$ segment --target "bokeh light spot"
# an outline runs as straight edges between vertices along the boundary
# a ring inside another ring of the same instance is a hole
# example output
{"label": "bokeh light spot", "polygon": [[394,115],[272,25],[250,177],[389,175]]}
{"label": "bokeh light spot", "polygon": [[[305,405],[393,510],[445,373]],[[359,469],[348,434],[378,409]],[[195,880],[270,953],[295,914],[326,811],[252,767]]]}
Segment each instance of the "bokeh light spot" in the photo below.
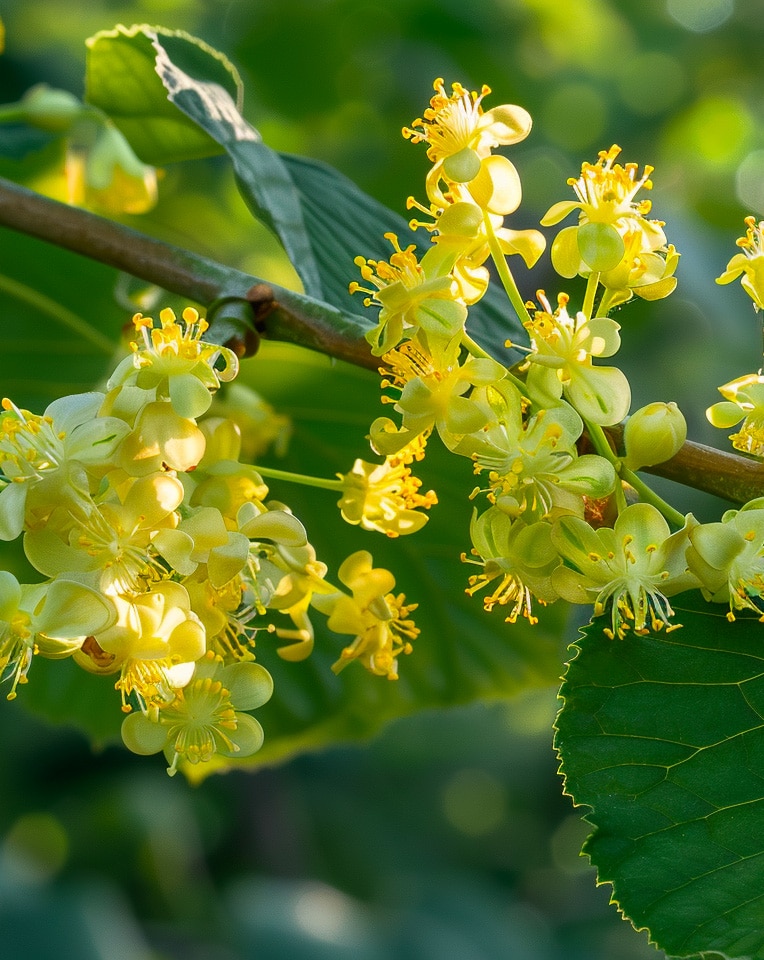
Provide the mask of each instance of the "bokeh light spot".
{"label": "bokeh light spot", "polygon": [[686,75],[679,61],[673,55],[660,51],[649,51],[625,60],[619,84],[619,92],[622,100],[633,112],[642,116],[652,116],[662,113],[674,105],[682,96],[686,87]]}
{"label": "bokeh light spot", "polygon": [[590,84],[580,83],[570,83],[560,87],[550,95],[543,109],[541,120],[542,127],[547,138],[554,143],[571,150],[584,149],[598,143],[605,129],[608,119],[608,106],[602,93]]}
{"label": "bokeh light spot", "polygon": [[506,816],[506,790],[499,780],[488,771],[478,768],[465,768],[456,772],[447,784],[443,794],[443,807],[446,818],[456,829],[469,836],[476,837],[490,833],[498,827]]}
{"label": "bokeh light spot", "polygon": [[736,175],[736,194],[741,204],[746,210],[760,215],[764,214],[764,150],[760,149],[749,152],[739,166]]}
{"label": "bokeh light spot", "polygon": [[328,943],[343,943],[348,925],[353,917],[354,909],[349,899],[342,893],[327,885],[315,883],[308,886],[299,894],[294,904],[294,914],[297,925],[310,936]]}
{"label": "bokeh light spot", "polygon": [[734,10],[734,0],[667,0],[666,8],[668,13],[677,23],[689,30],[699,33],[710,31],[724,23],[732,14]]}
{"label": "bokeh light spot", "polygon": [[35,813],[25,815],[16,820],[7,835],[0,851],[0,873],[12,878],[16,884],[36,885],[45,883],[57,874],[65,862],[68,854],[69,842],[67,834],[59,820],[48,814]]}
{"label": "bokeh light spot", "polygon": [[715,95],[698,101],[681,119],[673,131],[678,149],[688,155],[710,166],[722,167],[737,164],[744,151],[753,131],[753,123],[750,113],[742,102],[732,97]]}

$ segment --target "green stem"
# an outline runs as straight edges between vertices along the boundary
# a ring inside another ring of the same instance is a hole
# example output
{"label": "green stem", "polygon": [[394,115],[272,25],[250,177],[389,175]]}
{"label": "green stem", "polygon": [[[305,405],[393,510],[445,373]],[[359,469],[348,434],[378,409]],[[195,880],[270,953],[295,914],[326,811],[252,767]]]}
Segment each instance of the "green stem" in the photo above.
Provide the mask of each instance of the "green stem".
{"label": "green stem", "polygon": [[[610,462],[614,467],[618,476],[620,470],[620,461],[612,449],[603,428],[597,424],[584,420],[585,427],[597,454]],[[621,483],[617,481],[615,489],[616,505],[619,514],[627,505],[624,491]]]}
{"label": "green stem", "polygon": [[[481,358],[494,359],[491,355],[484,350],[481,346],[464,332],[461,341],[472,357],[473,356]],[[523,381],[513,375],[509,369],[507,369],[505,378],[512,382],[520,391],[524,397],[526,394],[526,387]]]}
{"label": "green stem", "polygon": [[588,321],[592,317],[596,292],[599,282],[600,272],[593,272],[588,276],[587,284],[583,306],[583,311]]}
{"label": "green stem", "polygon": [[476,357],[483,358],[493,359],[487,351],[465,332],[463,332],[461,338],[461,342],[471,355]]}
{"label": "green stem", "polygon": [[605,291],[599,305],[598,316],[607,316],[611,307],[611,302],[613,298],[613,294],[609,291]]}
{"label": "green stem", "polygon": [[20,103],[11,103],[0,106],[0,123],[8,123],[21,122],[26,119],[27,111]]}
{"label": "green stem", "polygon": [[620,474],[622,478],[637,490],[642,500],[650,503],[661,512],[669,523],[679,528],[684,527],[685,519],[683,515],[659,496],[636,474],[628,468],[621,466]]}
{"label": "green stem", "polygon": [[337,491],[341,491],[345,485],[341,479],[333,479],[313,477],[282,470],[255,465],[255,469],[261,476],[279,480],[284,480],[288,482],[292,482],[307,486]]}
{"label": "green stem", "polygon": [[87,340],[100,350],[110,356],[114,354],[116,347],[115,343],[85,322],[77,315],[54,300],[18,281],[0,274],[0,290],[46,314],[68,328],[82,339]]}
{"label": "green stem", "polygon": [[509,268],[507,261],[494,232],[488,212],[484,212],[484,222],[492,258],[506,293],[521,323],[530,322],[531,318]]}

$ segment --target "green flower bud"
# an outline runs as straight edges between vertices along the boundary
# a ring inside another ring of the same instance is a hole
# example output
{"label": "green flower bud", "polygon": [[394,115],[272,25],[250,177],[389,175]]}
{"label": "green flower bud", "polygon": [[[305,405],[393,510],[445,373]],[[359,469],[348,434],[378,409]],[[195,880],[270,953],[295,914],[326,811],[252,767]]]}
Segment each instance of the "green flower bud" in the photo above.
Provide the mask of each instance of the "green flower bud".
{"label": "green flower bud", "polygon": [[632,470],[665,462],[677,454],[685,441],[687,430],[685,418],[675,403],[654,402],[635,412],[627,421],[624,432],[624,441],[626,453],[624,460],[625,465]]}
{"label": "green flower bud", "polygon": [[44,84],[39,84],[30,89],[23,97],[20,104],[26,122],[41,129],[56,133],[65,132],[84,110],[83,104],[72,94],[67,91],[50,88]]}

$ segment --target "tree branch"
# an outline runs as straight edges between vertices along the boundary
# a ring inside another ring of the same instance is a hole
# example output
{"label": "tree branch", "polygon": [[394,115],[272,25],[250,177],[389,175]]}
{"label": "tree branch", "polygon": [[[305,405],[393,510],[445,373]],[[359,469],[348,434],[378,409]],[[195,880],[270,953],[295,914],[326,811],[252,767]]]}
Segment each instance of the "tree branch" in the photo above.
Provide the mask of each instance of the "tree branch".
{"label": "tree branch", "polygon": [[[50,199],[0,178],[0,225],[15,230],[111,266],[207,307],[224,296],[252,303],[253,321],[259,334],[269,339],[295,343],[372,370],[379,364],[363,338],[364,326],[359,318],[324,303],[267,282],[194,253],[154,239],[118,223]],[[674,458],[647,471],[653,473],[740,504],[764,494],[764,464],[688,441]],[[620,443],[621,429],[608,430],[616,446]]]}
{"label": "tree branch", "polygon": [[370,369],[376,369],[378,365],[363,337],[364,327],[360,319],[324,303],[275,285],[265,283],[261,279],[191,252],[154,239],[121,224],[48,198],[0,178],[0,224],[116,268],[197,303],[208,305],[222,296],[246,299],[248,292],[256,286],[254,320],[262,319],[257,332],[269,339],[292,342]]}

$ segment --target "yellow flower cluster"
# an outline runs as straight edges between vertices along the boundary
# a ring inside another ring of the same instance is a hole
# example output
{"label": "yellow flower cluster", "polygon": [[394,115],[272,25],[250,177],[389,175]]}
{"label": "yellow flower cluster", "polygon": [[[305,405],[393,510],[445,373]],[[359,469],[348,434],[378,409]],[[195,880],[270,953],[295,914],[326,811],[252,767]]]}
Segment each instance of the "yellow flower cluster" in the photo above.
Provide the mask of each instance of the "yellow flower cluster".
{"label": "yellow flower cluster", "polygon": [[[264,705],[274,690],[270,674],[255,658],[255,641],[261,631],[284,642],[277,653],[292,662],[310,655],[315,637],[309,611],[317,608],[339,634],[355,636],[338,661],[338,668],[357,658],[372,674],[397,677],[397,657],[410,651],[416,632],[403,597],[393,595],[393,574],[372,567],[369,553],[352,554],[339,574],[353,596],[330,584],[300,521],[282,502],[268,500],[268,487],[255,467],[242,462],[237,409],[251,428],[255,409],[264,435],[276,438],[261,400],[245,387],[211,410],[217,388],[237,375],[238,359],[230,350],[205,339],[208,324],[189,306],[179,320],[171,309],[161,310],[158,323],[138,313],[133,319],[136,337],[102,392],[61,397],[39,416],[3,399],[0,417],[0,537],[9,541],[23,535],[25,553],[45,582],[26,585],[0,570],[0,674],[10,682],[8,697],[14,699],[37,657],[70,658],[89,673],[114,676],[125,714],[122,737],[129,748],[142,755],[165,751],[171,774],[200,763],[229,763],[252,756],[263,743],[263,729],[249,711]],[[394,534],[422,525],[415,507],[432,505],[435,496],[419,494],[402,455],[379,467],[357,463],[345,481],[330,481],[346,491],[340,504],[349,520]]]}
{"label": "yellow flower cluster", "polygon": [[[521,296],[508,260],[517,253],[530,269],[542,254],[547,241],[538,230],[511,231],[503,220],[518,209],[522,198],[520,176],[511,161],[495,150],[521,142],[531,131],[531,116],[520,106],[506,104],[485,110],[489,87],[474,91],[438,79],[429,107],[402,134],[414,144],[425,143],[430,166],[425,178],[426,204],[409,196],[406,206],[419,212],[409,225],[429,235],[421,251],[388,233],[394,251],[388,262],[356,258],[364,284],[350,283],[351,292],[364,291],[366,307],[380,308],[367,338],[381,362],[383,399],[395,415],[376,418],[369,431],[372,447],[389,462],[434,435],[455,455],[470,458],[481,484],[469,497],[488,501],[473,511],[470,552],[462,558],[480,569],[468,579],[467,593],[483,592],[485,609],[503,608],[510,623],[522,616],[534,623],[533,601],[592,604],[596,616],[608,614],[610,638],[677,627],[668,597],[693,587],[731,608],[764,612],[760,599],[764,572],[764,502],[747,505],[745,521],[727,517],[718,525],[699,524],[661,499],[635,471],[673,458],[686,439],[686,421],[674,402],[650,403],[627,419],[622,449],[615,450],[603,429],[623,422],[629,415],[632,391],[622,370],[598,362],[618,353],[621,326],[607,314],[635,296],[657,301],[674,291],[679,254],[667,240],[662,221],[649,218],[652,167],[619,162],[621,149],[614,144],[567,181],[575,196],[552,204],[540,224],[550,228],[576,213],[576,223],[559,229],[551,244],[551,264],[562,278],[586,280],[581,308],[571,310],[569,294],[558,292],[554,308],[542,290],[534,304]],[[719,388],[726,400],[709,409],[710,420],[720,426],[743,425],[731,439],[738,449],[764,459],[764,374],[760,371]],[[489,256],[515,314],[513,330],[526,330],[527,342],[505,341],[526,356],[512,365],[486,351],[471,335],[469,313],[489,286]],[[348,478],[391,477],[376,499],[378,528],[392,534],[407,523],[419,527],[410,509],[419,505],[400,471],[358,463]],[[719,283],[741,277],[758,310],[764,304],[763,227],[749,217],[747,234]],[[343,513],[357,523],[358,497],[346,496]]]}

